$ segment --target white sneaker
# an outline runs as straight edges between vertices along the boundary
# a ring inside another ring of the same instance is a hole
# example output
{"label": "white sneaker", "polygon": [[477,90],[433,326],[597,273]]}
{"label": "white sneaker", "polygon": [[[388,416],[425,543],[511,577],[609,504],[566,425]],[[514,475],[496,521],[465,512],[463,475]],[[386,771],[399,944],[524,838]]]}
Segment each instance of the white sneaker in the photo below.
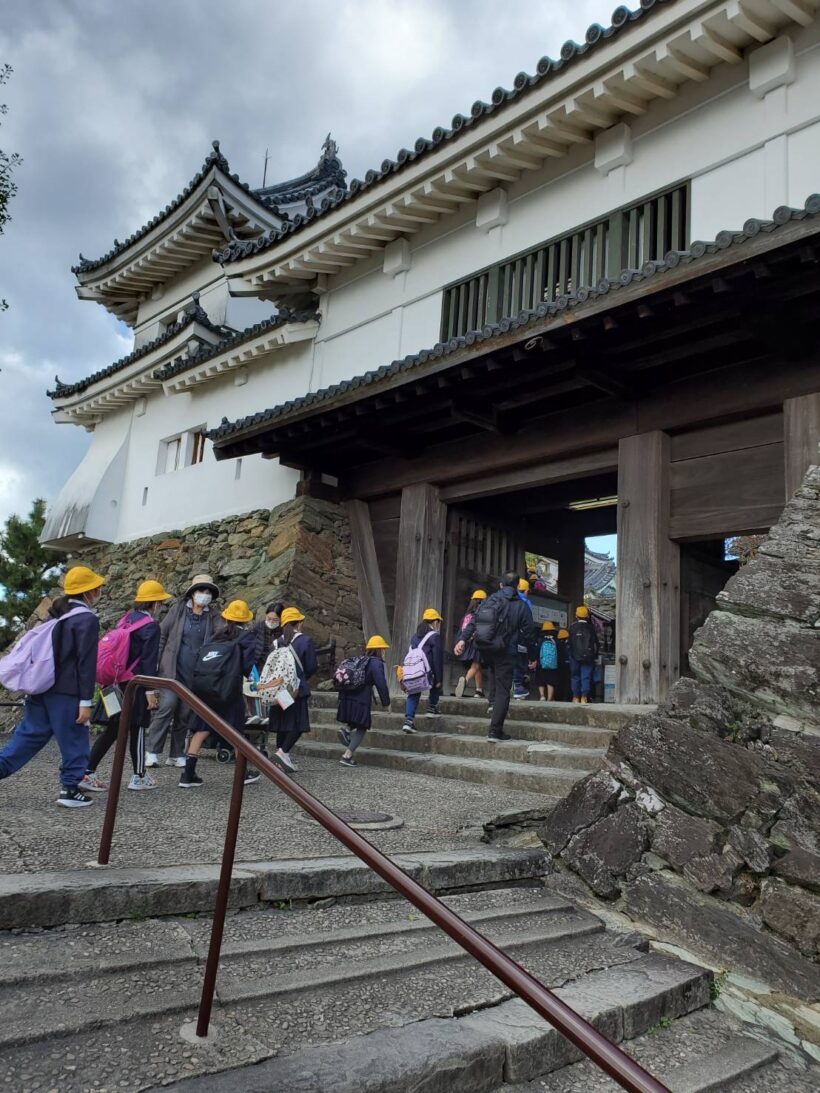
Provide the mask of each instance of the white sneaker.
{"label": "white sneaker", "polygon": [[295,773],[299,769],[295,766],[288,753],[286,753],[281,749],[277,749],[275,756],[286,769]]}
{"label": "white sneaker", "polygon": [[[168,757],[165,762],[166,767],[167,766],[179,768],[184,768],[186,764],[185,758],[181,756],[182,757]],[[147,761],[145,766],[148,766]]]}
{"label": "white sneaker", "polygon": [[105,792],[108,788],[108,783],[103,781],[94,773],[87,773],[78,785],[78,789],[84,792]]}
{"label": "white sneaker", "polygon": [[141,777],[137,774],[133,774],[126,789],[131,790],[149,790],[157,788],[155,782],[147,774]]}
{"label": "white sneaker", "polygon": [[159,758],[156,753],[146,752],[145,764],[146,768],[151,767],[159,767]]}
{"label": "white sneaker", "polygon": [[466,686],[466,676],[461,676],[458,680],[456,685],[455,692],[455,697],[459,699],[463,697]]}

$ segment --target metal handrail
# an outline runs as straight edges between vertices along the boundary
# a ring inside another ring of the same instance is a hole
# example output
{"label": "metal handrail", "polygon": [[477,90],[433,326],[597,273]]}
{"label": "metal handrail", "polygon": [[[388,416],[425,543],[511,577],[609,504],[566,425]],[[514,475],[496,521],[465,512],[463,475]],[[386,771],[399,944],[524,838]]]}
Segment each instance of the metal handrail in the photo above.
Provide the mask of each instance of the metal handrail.
{"label": "metal handrail", "polygon": [[98,865],[108,865],[118,804],[134,697],[137,688],[169,689],[235,749],[236,761],[224,849],[196,1032],[199,1037],[207,1037],[213,1001],[234,860],[247,761],[251,760],[256,768],[427,917],[625,1089],[633,1093],[670,1093],[667,1088],[494,944],[480,934],[341,819],[283,772],[179,681],[158,677],[136,676],[125,687],[107,804],[98,857]]}

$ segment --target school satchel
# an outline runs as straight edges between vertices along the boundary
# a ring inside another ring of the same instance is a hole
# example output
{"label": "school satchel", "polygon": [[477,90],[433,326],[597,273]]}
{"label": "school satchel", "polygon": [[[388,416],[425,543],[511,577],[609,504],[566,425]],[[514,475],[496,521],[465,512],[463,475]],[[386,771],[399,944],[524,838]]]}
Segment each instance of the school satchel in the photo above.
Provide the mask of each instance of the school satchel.
{"label": "school satchel", "polygon": [[481,604],[478,608],[475,615],[475,641],[479,651],[503,651],[508,643],[509,601],[504,597],[493,595]]}
{"label": "school satchel", "polygon": [[[283,686],[293,698],[297,693],[299,688],[299,679],[296,666],[298,658],[294,650],[289,646],[280,646],[272,649],[265,663],[260,678],[260,684],[268,683],[272,680],[280,678],[284,680]],[[258,691],[258,697],[265,704],[269,705],[276,701],[277,691],[268,689]]]}
{"label": "school satchel", "polygon": [[403,671],[401,682],[403,690],[408,694],[420,694],[424,691],[429,690],[432,685],[432,671],[423,647],[435,631],[429,631],[415,648],[411,647],[405,656],[402,667]]}
{"label": "school satchel", "polygon": [[0,661],[0,684],[10,692],[37,695],[47,692],[54,684],[56,677],[53,642],[54,630],[63,620],[90,609],[78,606],[56,619],[48,619],[22,634],[9,651]]}
{"label": "school satchel", "polygon": [[571,655],[577,663],[588,664],[594,662],[594,635],[591,624],[586,623],[572,625],[569,642]]}
{"label": "school satchel", "polygon": [[334,674],[334,687],[340,692],[361,690],[366,684],[369,656],[364,655],[343,659],[337,667]]}
{"label": "school satchel", "polygon": [[556,669],[558,666],[558,656],[557,647],[553,641],[547,639],[541,643],[539,662],[541,668],[547,670]]}
{"label": "school satchel", "polygon": [[203,644],[198,653],[194,668],[191,688],[195,695],[214,708],[225,708],[236,694],[238,683],[241,679],[241,657],[237,642],[215,641]]}
{"label": "school satchel", "polygon": [[145,616],[130,623],[126,622],[127,614],[117,623],[116,627],[101,638],[98,644],[96,681],[103,688],[126,682],[133,678],[135,669],[138,663],[138,657],[129,666],[130,638],[134,632],[149,624],[153,620]]}

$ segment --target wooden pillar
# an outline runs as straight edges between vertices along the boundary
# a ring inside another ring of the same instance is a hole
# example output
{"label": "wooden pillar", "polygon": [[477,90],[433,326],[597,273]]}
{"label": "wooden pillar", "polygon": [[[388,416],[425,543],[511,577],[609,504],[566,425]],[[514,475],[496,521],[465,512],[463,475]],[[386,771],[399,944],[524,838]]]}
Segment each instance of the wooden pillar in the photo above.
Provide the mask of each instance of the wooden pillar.
{"label": "wooden pillar", "polygon": [[[389,663],[391,667],[402,662],[412,635],[419,623],[423,609],[433,606],[441,612],[442,603],[447,513],[447,506],[440,501],[438,487],[425,483],[405,487],[402,491],[400,517],[392,649]],[[395,673],[391,671],[391,688],[396,689]],[[445,620],[445,628],[451,625],[451,620]]]}
{"label": "wooden pillar", "polygon": [[366,502],[355,500],[346,502],[345,507],[350,525],[353,560],[357,578],[359,598],[362,611],[362,626],[366,638],[378,634],[391,644],[391,633],[380,570],[374,540],[369,507]]}
{"label": "wooden pillar", "polygon": [[617,642],[616,646],[617,700],[623,703],[653,703],[663,700],[671,684],[679,675],[680,585],[680,549],[668,536],[670,499],[669,438],[664,432],[655,431],[625,438],[619,443],[618,510]]}
{"label": "wooden pillar", "polygon": [[785,400],[783,405],[784,409],[785,499],[790,500],[793,494],[800,485],[809,466],[819,462],[818,447],[820,443],[820,392]]}
{"label": "wooden pillar", "polygon": [[585,536],[574,532],[565,532],[559,537],[553,554],[558,563],[558,575],[557,590],[559,597],[569,600],[568,615],[568,623],[574,621],[574,609],[584,603]]}

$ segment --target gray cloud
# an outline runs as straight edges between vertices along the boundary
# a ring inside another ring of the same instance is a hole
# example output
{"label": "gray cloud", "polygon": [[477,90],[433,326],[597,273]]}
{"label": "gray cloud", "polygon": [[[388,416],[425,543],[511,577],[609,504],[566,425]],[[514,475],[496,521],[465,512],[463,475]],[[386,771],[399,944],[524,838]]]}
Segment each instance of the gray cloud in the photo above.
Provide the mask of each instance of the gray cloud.
{"label": "gray cloud", "polygon": [[494,0],[302,0],[297,4],[242,0],[226,5],[209,0],[123,0],[7,0],[0,35],[0,62],[11,62],[15,71],[3,97],[10,109],[0,132],[0,145],[23,154],[11,224],[0,241],[0,293],[11,306],[0,318],[0,517],[26,509],[34,496],[53,497],[86,448],[89,437],[78,427],[53,425],[45,392],[57,372],[66,383],[104,366],[129,349],[129,332],[98,306],[76,300],[70,268],[80,252],[95,258],[147,221],[178,192],[199,167],[217,137],[234,170],[251,185],[260,185],[264,151],[270,148],[269,182],[299,174],[315,164],[325,133],[332,130],[350,177],[357,176],[473,104],[523,69],[531,71],[542,54],[556,55],[567,38],[581,39],[590,22],[608,23],[614,0],[511,0],[501,6]]}

